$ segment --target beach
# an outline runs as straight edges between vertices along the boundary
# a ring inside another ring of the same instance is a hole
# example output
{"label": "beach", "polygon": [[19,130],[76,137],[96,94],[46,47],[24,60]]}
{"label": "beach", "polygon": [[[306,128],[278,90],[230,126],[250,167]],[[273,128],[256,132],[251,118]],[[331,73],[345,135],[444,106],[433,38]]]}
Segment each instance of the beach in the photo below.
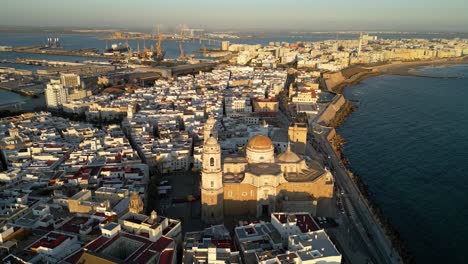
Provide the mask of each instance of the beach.
{"label": "beach", "polygon": [[460,64],[468,64],[468,56],[462,56],[464,57],[449,58],[445,58],[430,60],[404,61],[399,61],[377,65],[365,65],[353,66],[343,70],[340,72],[343,76],[341,80],[334,84],[330,88],[327,84],[327,89],[332,92],[342,94],[345,88],[357,84],[363,80],[375,76],[388,74],[390,75],[413,76],[427,77],[422,75],[413,73],[416,68]]}

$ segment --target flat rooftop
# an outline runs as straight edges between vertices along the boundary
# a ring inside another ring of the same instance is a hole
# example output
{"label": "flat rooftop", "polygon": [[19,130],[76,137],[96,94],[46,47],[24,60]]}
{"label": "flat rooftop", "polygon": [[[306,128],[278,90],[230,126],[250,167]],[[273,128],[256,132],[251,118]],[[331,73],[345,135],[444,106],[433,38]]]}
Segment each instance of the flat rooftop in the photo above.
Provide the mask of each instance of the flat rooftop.
{"label": "flat rooftop", "polygon": [[299,227],[302,233],[306,233],[312,231],[316,231],[320,229],[318,224],[315,221],[311,215],[307,213],[274,213],[273,212],[272,217],[276,219],[282,224],[291,223],[289,224],[294,224]]}

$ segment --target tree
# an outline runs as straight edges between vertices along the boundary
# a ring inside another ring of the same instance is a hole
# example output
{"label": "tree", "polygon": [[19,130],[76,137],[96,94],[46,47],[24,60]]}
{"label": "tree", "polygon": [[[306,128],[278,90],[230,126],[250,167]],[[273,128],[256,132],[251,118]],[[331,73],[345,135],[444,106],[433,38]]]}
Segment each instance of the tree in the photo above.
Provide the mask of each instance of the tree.
{"label": "tree", "polygon": [[146,208],[148,213],[155,209],[158,205],[159,201],[159,195],[158,191],[159,181],[159,177],[156,175],[151,175],[147,190],[148,194],[148,205]]}
{"label": "tree", "polygon": [[287,108],[288,102],[288,98],[289,100],[287,93],[288,95],[288,92],[284,90],[280,92],[279,92],[278,96],[279,106],[282,111],[285,111]]}
{"label": "tree", "polygon": [[338,51],[341,51],[339,52],[344,51],[344,47],[345,46],[341,45],[338,47]]}
{"label": "tree", "polygon": [[183,118],[178,117],[180,118],[178,120],[179,130],[183,131],[184,129],[185,131],[185,124]]}
{"label": "tree", "polygon": [[306,123],[307,125],[308,121],[308,118],[306,113],[305,112],[301,112],[297,114],[297,122],[302,123]]}

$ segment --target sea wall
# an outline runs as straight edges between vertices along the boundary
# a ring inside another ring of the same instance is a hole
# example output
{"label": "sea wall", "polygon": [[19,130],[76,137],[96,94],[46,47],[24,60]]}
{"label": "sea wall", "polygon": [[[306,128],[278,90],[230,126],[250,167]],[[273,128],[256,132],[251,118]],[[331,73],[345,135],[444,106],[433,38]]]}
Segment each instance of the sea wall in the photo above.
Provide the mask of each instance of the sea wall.
{"label": "sea wall", "polygon": [[338,72],[330,73],[323,73],[321,77],[321,81],[322,87],[330,92],[338,93],[342,93],[345,87],[359,83],[362,80],[371,76],[379,75],[379,71],[375,69],[366,68],[358,66],[354,67],[347,68]]}
{"label": "sea wall", "polygon": [[345,81],[346,78],[345,77],[340,70],[339,72],[329,73],[323,73],[322,77],[323,83],[325,86],[326,90],[331,91],[333,91],[336,86]]}
{"label": "sea wall", "polygon": [[324,126],[329,126],[329,125],[333,119],[334,120],[336,115],[340,110],[345,105],[347,101],[346,100],[342,94],[337,94],[325,109],[325,110],[320,113],[317,119],[317,123]]}

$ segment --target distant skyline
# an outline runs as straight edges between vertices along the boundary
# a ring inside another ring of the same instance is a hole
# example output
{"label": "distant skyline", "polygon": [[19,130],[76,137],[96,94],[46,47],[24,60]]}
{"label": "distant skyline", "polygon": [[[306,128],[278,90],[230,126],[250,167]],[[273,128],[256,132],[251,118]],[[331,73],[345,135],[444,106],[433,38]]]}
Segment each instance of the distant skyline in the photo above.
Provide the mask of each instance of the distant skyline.
{"label": "distant skyline", "polygon": [[66,0],[5,0],[0,5],[0,26],[49,27],[117,28],[142,29],[149,29],[160,23],[162,30],[174,30],[180,25],[184,24],[192,28],[203,28],[209,30],[266,31],[341,31],[351,30],[414,31],[451,31],[468,32],[468,1],[464,0],[404,0],[384,1],[362,0],[334,0],[326,1],[304,0],[279,1],[247,0],[222,1],[218,0],[175,0],[171,1],[139,0],[126,1],[108,0],[82,0],[78,1]]}

